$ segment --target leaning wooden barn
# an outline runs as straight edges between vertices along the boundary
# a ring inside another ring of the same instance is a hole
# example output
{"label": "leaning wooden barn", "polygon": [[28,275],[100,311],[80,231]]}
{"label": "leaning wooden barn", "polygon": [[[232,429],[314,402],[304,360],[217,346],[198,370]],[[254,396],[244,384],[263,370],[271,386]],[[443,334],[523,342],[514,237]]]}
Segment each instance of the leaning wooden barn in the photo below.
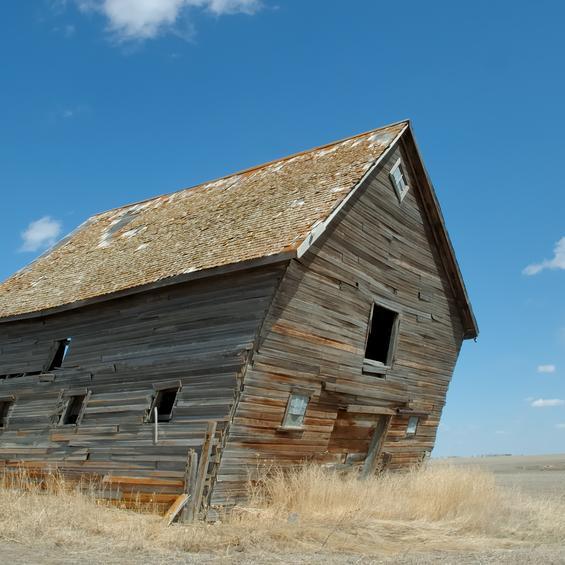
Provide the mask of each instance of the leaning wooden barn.
{"label": "leaning wooden barn", "polygon": [[335,466],[357,466],[363,474],[382,468],[401,469],[421,461],[432,449],[446,393],[462,341],[477,336],[477,327],[434,191],[423,165],[408,122],[397,123],[191,188],[95,215],[36,260],[0,285],[0,470],[24,467],[40,473],[54,468],[70,476],[92,475],[103,481],[103,495],[121,500],[151,500],[165,509],[187,492],[192,514],[213,516],[216,508],[245,501],[248,476],[265,462],[291,466],[307,460]]}

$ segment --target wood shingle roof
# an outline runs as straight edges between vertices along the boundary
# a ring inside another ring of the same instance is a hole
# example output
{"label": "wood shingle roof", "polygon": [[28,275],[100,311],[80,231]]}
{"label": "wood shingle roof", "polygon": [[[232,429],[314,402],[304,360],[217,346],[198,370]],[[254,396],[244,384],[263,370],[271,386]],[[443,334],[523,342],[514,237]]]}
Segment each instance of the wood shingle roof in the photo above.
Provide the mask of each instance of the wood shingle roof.
{"label": "wood shingle roof", "polygon": [[0,285],[0,319],[32,315],[139,287],[143,287],[184,275],[296,252],[316,226],[325,221],[359,183],[379,158],[408,126],[406,121],[266,164],[207,183],[95,215],[43,255]]}

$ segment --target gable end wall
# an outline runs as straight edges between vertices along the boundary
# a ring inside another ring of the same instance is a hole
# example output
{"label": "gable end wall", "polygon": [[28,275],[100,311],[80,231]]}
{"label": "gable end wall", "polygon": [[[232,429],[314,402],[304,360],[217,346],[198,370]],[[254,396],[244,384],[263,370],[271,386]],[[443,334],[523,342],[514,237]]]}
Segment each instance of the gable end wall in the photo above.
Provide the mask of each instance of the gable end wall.
{"label": "gable end wall", "polygon": [[[417,188],[413,186],[400,204],[387,174],[398,158],[407,159],[398,144],[336,218],[328,230],[301,259],[291,261],[268,315],[251,364],[247,369],[241,398],[232,423],[218,478],[222,491],[222,501],[230,497],[234,502],[245,498],[247,478],[264,464],[291,465],[307,459],[333,464],[363,460],[377,416],[373,414],[346,414],[343,409],[350,405],[369,405],[394,409],[404,406],[430,414],[419,424],[416,437],[407,439],[405,435],[408,416],[393,416],[381,451],[391,469],[402,468],[418,462],[432,450],[447,390],[463,338],[463,330],[458,308],[428,225]],[[401,316],[398,344],[392,368],[384,379],[362,372],[365,339],[373,300],[399,311]],[[279,430],[292,387],[308,388],[312,394],[302,432],[287,432]],[[409,167],[405,167],[412,186]],[[339,431],[335,425],[339,414]]]}

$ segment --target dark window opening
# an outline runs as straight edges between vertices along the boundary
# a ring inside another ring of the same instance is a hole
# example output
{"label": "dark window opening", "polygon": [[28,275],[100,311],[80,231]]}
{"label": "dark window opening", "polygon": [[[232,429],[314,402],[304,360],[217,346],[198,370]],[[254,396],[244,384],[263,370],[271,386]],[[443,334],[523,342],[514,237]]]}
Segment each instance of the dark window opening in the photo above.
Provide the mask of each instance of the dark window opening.
{"label": "dark window opening", "polygon": [[365,358],[381,363],[384,365],[389,365],[391,360],[396,322],[399,315],[395,312],[375,304],[371,316],[369,332],[366,345]]}
{"label": "dark window opening", "polygon": [[169,422],[172,418],[173,408],[174,408],[179,390],[179,388],[171,388],[169,389],[163,389],[156,392],[151,408],[151,411],[149,415],[149,421],[153,423],[155,420],[155,411],[157,411],[157,422]]}
{"label": "dark window opening", "polygon": [[57,347],[50,364],[48,368],[49,371],[61,368],[70,348],[71,338],[67,338],[57,342]]}
{"label": "dark window opening", "polygon": [[75,425],[77,424],[82,411],[83,406],[85,401],[86,395],[77,395],[75,396],[71,396],[68,401],[65,409],[63,414],[61,418],[61,423],[64,425]]}
{"label": "dark window opening", "polygon": [[9,411],[13,402],[11,401],[0,401],[0,429],[4,428],[6,426],[8,417]]}

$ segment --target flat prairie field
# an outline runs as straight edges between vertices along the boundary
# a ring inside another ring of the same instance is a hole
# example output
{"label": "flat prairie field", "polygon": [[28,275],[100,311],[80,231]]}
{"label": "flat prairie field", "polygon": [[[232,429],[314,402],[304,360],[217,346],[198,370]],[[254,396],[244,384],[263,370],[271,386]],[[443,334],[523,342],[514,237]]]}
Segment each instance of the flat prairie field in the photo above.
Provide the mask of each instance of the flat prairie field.
{"label": "flat prairie field", "polygon": [[518,456],[498,455],[474,457],[454,457],[431,460],[431,465],[449,465],[467,467],[477,467],[494,474],[497,484],[503,487],[517,488],[534,496],[550,496],[565,500],[565,454],[557,454],[553,455],[538,455]]}

